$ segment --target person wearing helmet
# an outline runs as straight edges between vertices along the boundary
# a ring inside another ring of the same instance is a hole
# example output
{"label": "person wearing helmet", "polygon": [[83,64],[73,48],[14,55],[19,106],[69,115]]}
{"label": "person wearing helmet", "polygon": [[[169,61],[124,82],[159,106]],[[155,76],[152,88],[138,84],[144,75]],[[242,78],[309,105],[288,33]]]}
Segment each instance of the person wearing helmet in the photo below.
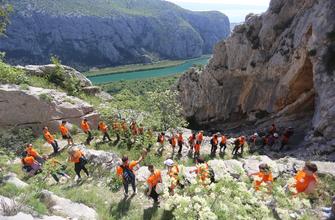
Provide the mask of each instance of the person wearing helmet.
{"label": "person wearing helmet", "polygon": [[179,177],[179,168],[177,164],[171,159],[166,159],[168,160],[164,161],[164,165],[167,166],[168,170],[167,173],[171,181],[170,180],[171,184],[169,187],[170,196],[174,194],[174,189],[180,184]]}

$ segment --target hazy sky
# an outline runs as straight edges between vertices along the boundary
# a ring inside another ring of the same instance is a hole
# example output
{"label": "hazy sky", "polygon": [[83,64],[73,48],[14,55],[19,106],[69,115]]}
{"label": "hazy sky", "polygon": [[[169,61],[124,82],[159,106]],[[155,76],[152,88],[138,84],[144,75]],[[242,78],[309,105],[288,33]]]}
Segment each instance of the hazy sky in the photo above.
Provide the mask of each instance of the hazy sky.
{"label": "hazy sky", "polygon": [[268,7],[270,0],[167,0],[175,3],[184,8],[197,11],[217,10],[222,12],[228,16],[231,22],[240,22],[244,21],[246,14],[253,13],[258,14],[264,12]]}

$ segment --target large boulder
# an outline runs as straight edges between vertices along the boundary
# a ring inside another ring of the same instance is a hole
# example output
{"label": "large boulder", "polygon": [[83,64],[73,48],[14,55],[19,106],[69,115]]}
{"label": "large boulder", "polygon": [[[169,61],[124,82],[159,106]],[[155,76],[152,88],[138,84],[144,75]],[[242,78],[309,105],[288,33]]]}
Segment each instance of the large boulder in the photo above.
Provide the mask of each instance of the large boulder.
{"label": "large boulder", "polygon": [[51,213],[73,219],[78,219],[89,220],[98,219],[98,216],[95,210],[83,204],[79,203],[72,202],[72,201],[68,199],[62,198],[49,191],[45,190],[44,189],[41,193],[41,200],[48,208],[51,212]]}
{"label": "large boulder", "polygon": [[66,220],[65,218],[57,216],[44,216],[40,218],[33,217],[32,215],[19,212],[19,213],[13,216],[0,216],[2,220]]}
{"label": "large boulder", "polygon": [[43,127],[48,126],[52,132],[58,131],[58,127],[61,120],[66,120],[71,123],[79,125],[83,117],[87,118],[94,128],[98,126],[99,114],[93,110],[93,106],[78,98],[69,96],[65,93],[50,89],[46,89],[34,87],[30,87],[26,90],[21,89],[20,86],[4,84],[6,85],[0,85],[0,127],[21,126],[31,127],[36,133],[40,134]]}
{"label": "large boulder", "polygon": [[334,53],[335,43],[334,39],[335,27],[333,20],[335,20],[335,1],[323,0],[318,1],[304,0],[299,1],[283,0],[272,0],[269,8],[264,14],[247,16],[244,23],[235,27],[234,31],[228,39],[220,42],[215,47],[213,57],[203,71],[192,69],[186,73],[179,79],[178,88],[184,115],[195,125],[224,130],[238,128],[251,129],[268,126],[274,122],[282,126],[292,125],[302,131],[307,130],[313,130],[315,135],[330,140],[335,139],[335,78]]}
{"label": "large boulder", "polygon": [[[57,66],[54,64],[50,64],[46,65],[33,65],[21,66],[17,66],[17,68],[24,70],[27,74],[32,76],[47,77],[56,71]],[[64,70],[65,80],[71,77],[75,78],[79,80],[82,87],[88,87],[92,86],[92,82],[88,79],[82,74],[73,68],[72,68],[68,66],[61,65],[60,67]]]}
{"label": "large boulder", "polygon": [[7,183],[13,184],[14,185],[18,188],[20,189],[24,188],[28,186],[28,184],[19,179],[15,173],[9,173],[3,177],[3,181]]}
{"label": "large boulder", "polygon": [[259,172],[259,168],[258,168],[260,164],[265,163],[269,165],[273,174],[274,177],[278,177],[281,172],[284,172],[284,167],[279,165],[274,161],[267,156],[261,155],[263,156],[252,156],[245,159],[242,159],[243,167],[248,175],[258,172]]}
{"label": "large boulder", "polygon": [[220,179],[224,177],[224,175],[229,174],[237,178],[245,174],[245,170],[243,169],[243,165],[240,161],[236,160],[220,160],[214,159],[216,160],[210,160],[208,163],[210,167],[212,167],[213,170],[215,174],[215,178],[218,179]]}

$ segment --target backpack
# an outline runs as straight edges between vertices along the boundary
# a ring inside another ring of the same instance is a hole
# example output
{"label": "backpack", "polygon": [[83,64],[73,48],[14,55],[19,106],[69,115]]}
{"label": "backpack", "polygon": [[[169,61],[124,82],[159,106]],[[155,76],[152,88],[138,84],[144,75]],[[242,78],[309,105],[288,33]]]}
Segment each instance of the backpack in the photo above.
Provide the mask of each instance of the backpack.
{"label": "backpack", "polygon": [[121,167],[123,170],[123,179],[127,182],[125,183],[130,183],[135,179],[135,175],[134,174],[129,168],[125,166],[121,166]]}
{"label": "backpack", "polygon": [[84,166],[85,165],[89,162],[88,161],[86,157],[84,156],[83,156],[79,158],[79,161],[80,165]]}
{"label": "backpack", "polygon": [[213,167],[208,166],[208,172],[211,183],[214,183],[215,181],[215,174],[213,169],[211,168]]}

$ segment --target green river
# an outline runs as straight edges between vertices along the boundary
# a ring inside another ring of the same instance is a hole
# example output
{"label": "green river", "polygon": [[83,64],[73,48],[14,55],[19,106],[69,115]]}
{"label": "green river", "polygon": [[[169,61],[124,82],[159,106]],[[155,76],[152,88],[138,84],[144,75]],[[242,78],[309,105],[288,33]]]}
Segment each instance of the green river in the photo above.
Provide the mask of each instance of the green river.
{"label": "green river", "polygon": [[144,79],[152,77],[159,77],[173,75],[178,73],[182,73],[194,65],[204,65],[208,64],[209,56],[188,60],[186,60],[183,64],[175,66],[157,69],[148,70],[144,70],[129,72],[125,72],[115,73],[108,75],[104,75],[88,77],[92,82],[94,84],[103,84],[105,83],[118,81],[125,80],[129,80]]}

